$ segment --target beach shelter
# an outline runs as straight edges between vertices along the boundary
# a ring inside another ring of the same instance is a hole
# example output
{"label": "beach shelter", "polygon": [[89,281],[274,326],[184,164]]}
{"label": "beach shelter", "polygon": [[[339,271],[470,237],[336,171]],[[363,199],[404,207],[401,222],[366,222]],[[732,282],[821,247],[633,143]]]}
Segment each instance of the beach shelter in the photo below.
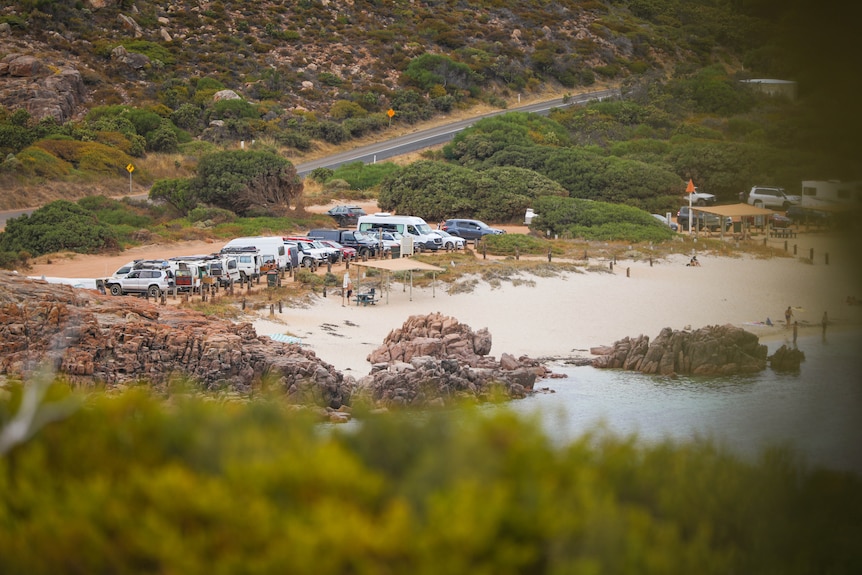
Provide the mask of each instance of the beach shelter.
{"label": "beach shelter", "polygon": [[[739,203],[727,205],[704,207],[694,206],[690,209],[694,212],[700,212],[712,214],[724,218],[728,217],[735,218],[739,218],[743,225],[743,233],[747,235],[747,231],[744,226],[746,221],[744,218],[762,216],[767,218],[776,212],[769,209],[752,206],[746,203]],[[720,226],[721,239],[724,239],[724,226]]]}
{"label": "beach shelter", "polygon": [[[436,273],[446,271],[445,269],[411,258],[399,258],[395,259],[355,262],[350,265],[369,267],[382,270],[385,276],[386,303],[389,299],[390,285],[390,277],[392,272],[409,272],[410,284],[410,301],[412,301],[413,275],[414,271],[431,271],[436,279]],[[432,297],[436,297],[434,285],[432,282]]]}

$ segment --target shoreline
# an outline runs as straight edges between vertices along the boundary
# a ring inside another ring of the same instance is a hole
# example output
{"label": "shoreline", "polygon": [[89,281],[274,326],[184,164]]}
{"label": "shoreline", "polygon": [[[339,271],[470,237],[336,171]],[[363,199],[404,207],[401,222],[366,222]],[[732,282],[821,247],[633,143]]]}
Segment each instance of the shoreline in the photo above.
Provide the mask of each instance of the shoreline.
{"label": "shoreline", "polygon": [[[297,337],[321,359],[346,374],[362,377],[372,368],[365,358],[411,316],[438,312],[454,318],[474,331],[487,328],[492,338],[491,355],[499,359],[503,353],[546,361],[561,361],[591,358],[589,348],[610,345],[623,338],[644,335],[654,339],[665,326],[675,330],[729,324],[754,332],[762,342],[792,338],[792,330],[783,327],[785,309],[790,305],[799,324],[800,336],[819,328],[823,311],[828,312],[831,330],[862,326],[862,306],[846,304],[848,295],[862,300],[860,254],[853,240],[814,234],[799,240],[806,253],[810,244],[818,254],[830,253],[830,264],[781,254],[768,257],[715,255],[706,250],[698,251],[701,267],[688,267],[688,254],[672,254],[654,261],[620,260],[613,271],[596,266],[575,271],[560,271],[549,278],[524,271],[514,274],[493,274],[493,268],[500,260],[487,259],[487,274],[458,278],[459,293],[449,294],[451,285],[438,280],[433,288],[414,287],[393,281],[389,292],[377,293],[381,299],[377,305],[359,308],[352,302],[343,307],[339,291],[309,296],[301,302],[288,302],[282,313],[249,312],[234,321],[251,321],[259,336],[282,334]],[[111,256],[52,256],[52,263],[41,262],[25,275],[82,279],[101,277],[134,258],[162,258],[217,249],[221,246],[212,242],[184,242],[130,250]],[[362,267],[351,267],[351,278],[358,287]],[[447,268],[450,259],[441,254],[438,265]],[[343,267],[332,271],[340,277]],[[768,317],[774,325],[765,326]]]}

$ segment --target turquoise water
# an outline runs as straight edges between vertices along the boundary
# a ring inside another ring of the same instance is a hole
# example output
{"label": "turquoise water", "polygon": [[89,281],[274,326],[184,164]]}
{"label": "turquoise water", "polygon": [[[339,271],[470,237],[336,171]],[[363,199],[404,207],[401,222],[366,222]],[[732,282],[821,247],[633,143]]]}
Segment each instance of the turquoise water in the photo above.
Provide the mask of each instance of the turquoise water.
{"label": "turquoise water", "polygon": [[[550,436],[560,439],[572,439],[600,426],[618,435],[635,434],[644,441],[709,438],[744,456],[755,456],[768,446],[790,447],[808,464],[862,473],[862,331],[833,331],[823,341],[819,334],[799,338],[797,346],[807,354],[798,374],[775,373],[770,368],[755,376],[667,378],[620,371],[558,365],[553,370],[567,375],[567,379],[550,379],[537,382],[537,388],[548,387],[555,393],[538,393],[508,406],[521,413],[533,413],[538,410]],[[782,342],[766,343],[771,354]]]}

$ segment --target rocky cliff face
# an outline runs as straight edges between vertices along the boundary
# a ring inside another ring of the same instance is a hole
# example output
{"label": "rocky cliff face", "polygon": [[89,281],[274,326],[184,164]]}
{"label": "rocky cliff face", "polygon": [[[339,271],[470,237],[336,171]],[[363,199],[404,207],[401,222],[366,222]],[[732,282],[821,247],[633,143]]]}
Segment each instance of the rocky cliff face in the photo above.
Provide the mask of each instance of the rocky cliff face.
{"label": "rocky cliff face", "polygon": [[86,90],[81,74],[77,69],[67,66],[58,68],[47,64],[34,56],[17,53],[7,55],[0,60],[0,104],[12,110],[22,108],[28,111],[32,117],[39,119],[52,117],[62,124],[72,118],[75,113],[83,104],[86,98]]}
{"label": "rocky cliff face", "polygon": [[198,382],[204,390],[227,389],[246,394],[263,379],[269,387],[279,389],[293,402],[336,409],[349,402],[353,382],[302,346],[277,342],[258,336],[251,325],[210,319],[199,313],[156,304],[136,298],[104,296],[96,292],[30,280],[9,272],[0,272],[0,374],[26,376],[45,365],[78,387],[110,387],[143,380],[159,387],[177,375]]}
{"label": "rocky cliff face", "polygon": [[693,331],[676,331],[666,328],[651,342],[648,336],[628,337],[615,342],[613,346],[591,349],[592,353],[599,356],[593,360],[592,365],[601,368],[620,368],[650,374],[672,375],[677,374],[710,375],[723,375],[758,372],[766,368],[767,347],[760,344],[756,335],[731,325],[703,327]]}

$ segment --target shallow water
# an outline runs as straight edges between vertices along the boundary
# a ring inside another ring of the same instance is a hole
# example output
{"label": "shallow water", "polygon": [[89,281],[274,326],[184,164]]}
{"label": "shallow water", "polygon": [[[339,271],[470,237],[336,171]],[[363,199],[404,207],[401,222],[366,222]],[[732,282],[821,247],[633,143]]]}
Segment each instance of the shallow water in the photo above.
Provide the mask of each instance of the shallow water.
{"label": "shallow water", "polygon": [[[588,367],[554,366],[554,372],[567,374],[568,378],[539,381],[537,387],[548,387],[556,393],[540,393],[508,405],[520,413],[533,413],[539,410],[543,424],[551,437],[563,440],[576,438],[600,425],[618,435],[635,434],[644,441],[709,438],[744,456],[755,456],[768,446],[788,446],[811,465],[862,472],[862,331],[835,331],[822,340],[819,334],[799,338],[798,346],[807,355],[798,374],[776,373],[770,367],[758,375],[726,377],[684,377],[672,378]],[[784,342],[766,343],[770,354]]]}

